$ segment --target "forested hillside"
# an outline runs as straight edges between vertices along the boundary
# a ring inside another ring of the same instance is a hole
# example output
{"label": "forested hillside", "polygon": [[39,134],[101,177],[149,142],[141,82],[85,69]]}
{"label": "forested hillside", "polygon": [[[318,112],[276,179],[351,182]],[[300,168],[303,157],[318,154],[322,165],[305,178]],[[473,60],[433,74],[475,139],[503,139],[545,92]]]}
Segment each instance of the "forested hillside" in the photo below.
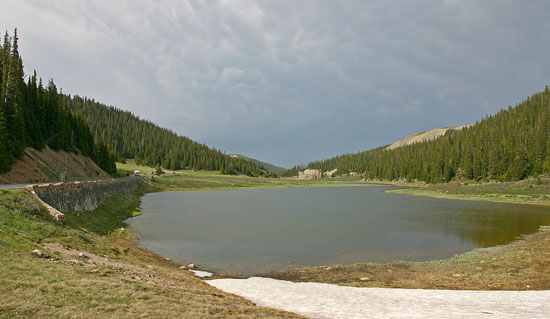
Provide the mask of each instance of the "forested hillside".
{"label": "forested hillside", "polygon": [[74,115],[65,103],[66,99],[58,91],[52,79],[44,86],[41,79],[37,78],[36,71],[25,83],[22,57],[19,55],[17,29],[12,38],[6,31],[0,51],[0,173],[9,171],[14,161],[22,156],[24,147],[29,146],[40,150],[48,146],[55,151],[60,150],[81,154],[92,158],[102,169],[111,174],[116,172],[114,157],[103,144],[95,144],[93,136],[83,119]]}
{"label": "forested hillside", "polygon": [[279,175],[283,174],[287,169],[283,167],[264,162],[259,160],[248,157],[241,154],[230,154],[231,157],[238,157],[243,158],[243,159],[252,161],[258,165],[262,167],[268,171],[276,174]]}
{"label": "forested hillside", "polygon": [[84,117],[97,140],[108,145],[111,151],[120,159],[133,158],[137,163],[152,166],[160,165],[168,169],[174,170],[187,168],[199,170],[217,170],[226,174],[242,173],[251,176],[276,176],[252,161],[241,158],[235,158],[196,142],[186,137],[180,136],[170,130],[160,127],[149,121],[141,119],[130,112],[121,110],[115,107],[102,104],[90,99],[75,96],[71,97],[65,95],[65,103],[70,106],[75,113]]}
{"label": "forested hillside", "polygon": [[[514,107],[509,107],[483,119],[475,124],[460,130],[448,130],[445,135],[434,140],[405,146],[389,150],[382,147],[356,154],[348,154],[321,161],[309,163],[307,167],[320,169],[326,171],[338,168],[338,174],[345,174],[351,171],[363,174],[369,179],[392,180],[404,179],[431,182],[441,182],[464,179],[485,180],[519,180],[529,176],[534,176],[544,173],[550,173],[550,90],[547,86],[544,91],[533,95]],[[295,167],[284,175],[296,175],[302,167]]]}

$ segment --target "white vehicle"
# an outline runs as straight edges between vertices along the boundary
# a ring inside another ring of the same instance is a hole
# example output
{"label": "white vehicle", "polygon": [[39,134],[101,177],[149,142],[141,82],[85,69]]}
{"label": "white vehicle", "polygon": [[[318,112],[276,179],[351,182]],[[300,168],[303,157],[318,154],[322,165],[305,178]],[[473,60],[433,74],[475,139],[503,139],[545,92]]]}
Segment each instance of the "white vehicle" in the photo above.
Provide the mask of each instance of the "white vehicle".
{"label": "white vehicle", "polygon": [[135,170],[134,172],[134,176],[140,176],[140,171],[139,170]]}

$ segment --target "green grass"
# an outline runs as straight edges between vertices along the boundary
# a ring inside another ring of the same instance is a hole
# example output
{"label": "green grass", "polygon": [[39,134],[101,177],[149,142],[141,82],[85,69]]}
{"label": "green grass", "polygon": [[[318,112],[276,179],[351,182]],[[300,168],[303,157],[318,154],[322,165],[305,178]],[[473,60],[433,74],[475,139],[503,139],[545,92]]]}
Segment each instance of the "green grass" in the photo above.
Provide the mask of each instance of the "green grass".
{"label": "green grass", "polygon": [[273,178],[251,177],[240,175],[221,175],[211,172],[202,172],[186,171],[174,176],[166,175],[168,176],[154,177],[152,180],[152,186],[161,191],[186,190],[190,191],[195,190],[223,190],[247,188],[263,189],[268,188],[316,187],[339,187],[362,186],[367,186],[370,184],[362,183],[351,184],[345,182],[351,182],[358,181],[357,177],[333,179],[305,180],[300,180],[289,178]]}
{"label": "green grass", "polygon": [[0,190],[0,253],[6,253],[27,251],[31,251],[37,247],[40,242],[47,238],[56,237],[62,237],[65,233],[55,223],[43,208],[33,199],[27,191],[23,190]]}
{"label": "green grass", "polygon": [[[142,165],[137,165],[134,159],[127,159],[125,163],[116,162],[117,171],[118,175],[122,176],[129,175],[133,175],[135,170],[139,170],[142,175],[148,175],[152,174],[156,169],[153,167]],[[180,170],[176,171],[162,168],[165,173],[169,173],[186,172],[186,170]]]}
{"label": "green grass", "polygon": [[[180,265],[164,259],[139,246],[134,233],[127,229],[124,220],[139,213],[139,196],[153,188],[143,183],[139,191],[134,194],[115,195],[104,202],[95,211],[66,213],[66,224],[61,224],[52,220],[44,209],[24,190],[0,190],[0,294],[0,318],[134,318],[138,317],[157,318],[293,318],[300,317],[293,314],[257,306],[242,298],[222,292],[206,284],[186,270],[179,269]],[[32,249],[39,249],[51,257],[39,258],[32,254]],[[85,256],[78,256],[81,251]]]}
{"label": "green grass", "polygon": [[487,183],[453,183],[430,185],[402,189],[390,190],[389,193],[397,193],[410,195],[425,196],[441,198],[484,201],[545,205],[550,205],[550,179],[546,178],[541,178],[537,184],[537,179],[531,179],[514,182],[499,183],[495,182]]}

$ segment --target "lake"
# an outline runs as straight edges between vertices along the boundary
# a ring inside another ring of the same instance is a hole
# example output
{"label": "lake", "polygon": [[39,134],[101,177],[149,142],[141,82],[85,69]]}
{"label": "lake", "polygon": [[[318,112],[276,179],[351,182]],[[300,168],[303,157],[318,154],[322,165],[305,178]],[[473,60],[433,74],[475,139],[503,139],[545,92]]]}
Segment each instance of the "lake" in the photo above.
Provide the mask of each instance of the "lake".
{"label": "lake", "polygon": [[550,224],[550,209],[542,206],[508,204],[441,199],[385,193],[389,186],[358,186],[354,187],[226,190],[222,191],[195,191],[151,193],[142,197],[141,215],[126,221],[135,229],[143,245],[156,253],[177,261],[199,264],[201,268],[228,273],[241,273],[248,275],[283,270],[290,267],[379,262],[390,262],[396,260],[419,261],[445,258],[480,247],[486,247],[509,243],[520,235],[536,232],[540,225]]}

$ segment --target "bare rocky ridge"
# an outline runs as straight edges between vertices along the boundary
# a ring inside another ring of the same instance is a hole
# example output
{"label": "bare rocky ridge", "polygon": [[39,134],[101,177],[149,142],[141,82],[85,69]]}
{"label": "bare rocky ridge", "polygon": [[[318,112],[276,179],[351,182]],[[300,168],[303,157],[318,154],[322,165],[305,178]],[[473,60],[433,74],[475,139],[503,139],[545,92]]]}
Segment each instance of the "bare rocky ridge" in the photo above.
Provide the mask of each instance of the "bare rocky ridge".
{"label": "bare rocky ridge", "polygon": [[471,125],[463,125],[461,126],[450,127],[444,128],[438,128],[428,131],[416,134],[402,139],[395,142],[386,148],[386,150],[391,150],[402,146],[409,145],[416,143],[424,142],[432,140],[444,135],[448,130],[460,130]]}

